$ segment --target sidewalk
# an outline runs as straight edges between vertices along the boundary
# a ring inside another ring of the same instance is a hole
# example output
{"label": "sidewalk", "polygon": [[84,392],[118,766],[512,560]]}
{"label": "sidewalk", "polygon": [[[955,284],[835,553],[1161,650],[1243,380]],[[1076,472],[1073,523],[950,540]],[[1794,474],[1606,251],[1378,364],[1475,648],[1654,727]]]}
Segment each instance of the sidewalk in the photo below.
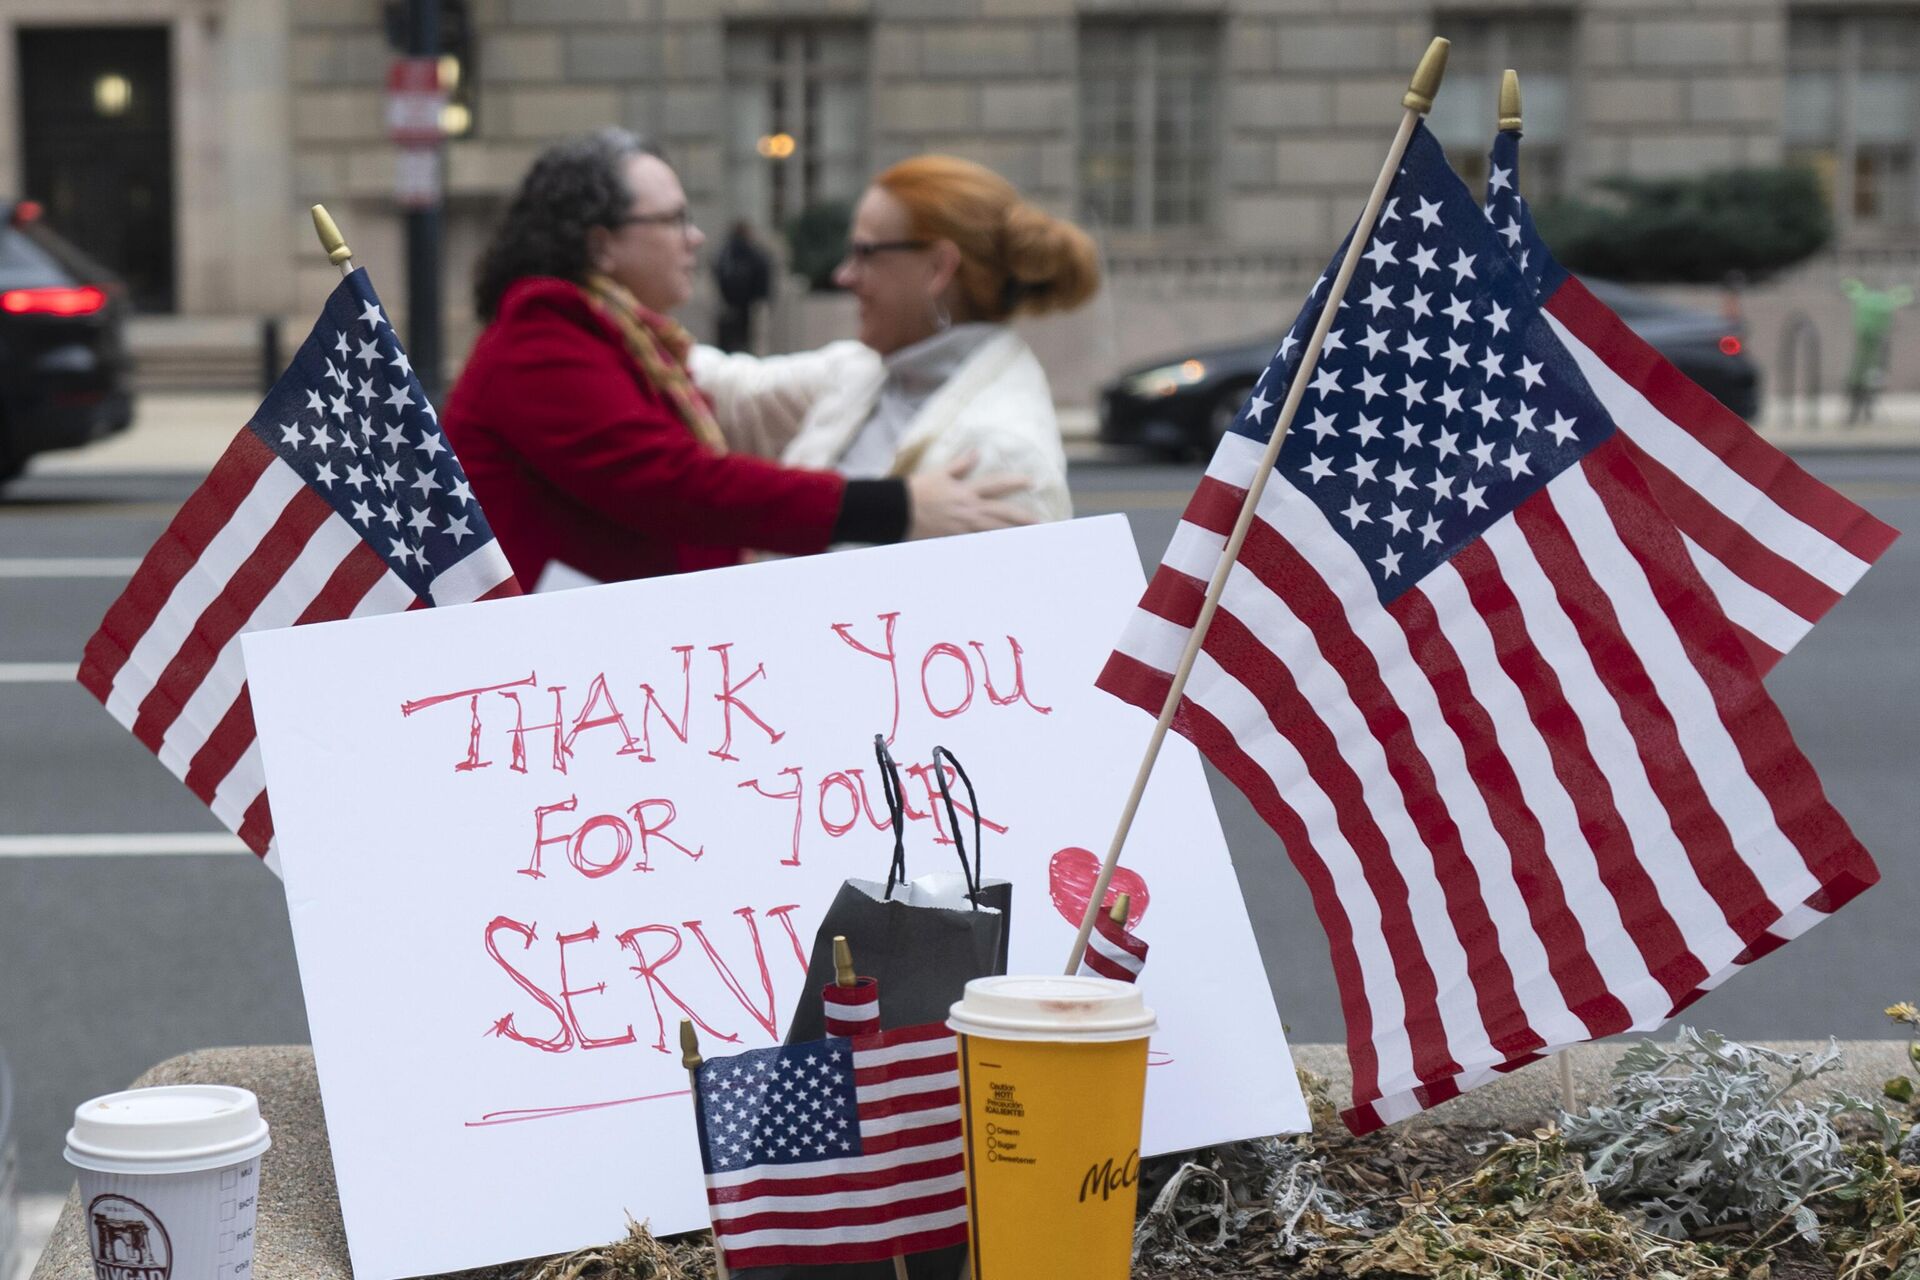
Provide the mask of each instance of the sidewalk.
{"label": "sidewalk", "polygon": [[177,472],[205,474],[259,405],[261,396],[252,392],[147,392],[137,397],[133,425],[124,433],[88,447],[38,456],[30,462],[27,475],[64,475],[139,472]]}
{"label": "sidewalk", "polygon": [[[29,475],[64,475],[127,472],[165,472],[206,473],[257,406],[260,397],[252,392],[148,392],[138,399],[133,426],[123,435],[84,449],[40,456],[31,463]],[[1844,427],[1845,404],[1841,396],[1823,396],[1810,415],[1804,406],[1770,403],[1760,433],[1788,451],[1863,451],[1920,448],[1920,394],[1904,393],[1882,397],[1873,424]],[[1074,462],[1103,458],[1094,411],[1086,406],[1057,406],[1062,433]]]}

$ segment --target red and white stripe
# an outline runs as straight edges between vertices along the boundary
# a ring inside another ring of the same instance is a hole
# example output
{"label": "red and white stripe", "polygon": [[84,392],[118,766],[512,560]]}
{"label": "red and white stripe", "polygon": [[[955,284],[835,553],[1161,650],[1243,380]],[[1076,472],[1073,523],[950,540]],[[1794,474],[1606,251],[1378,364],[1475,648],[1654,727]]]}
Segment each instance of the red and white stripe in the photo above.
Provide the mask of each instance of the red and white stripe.
{"label": "red and white stripe", "polygon": [[[1657,1025],[1727,971],[1771,927],[1807,927],[1811,902],[1833,909],[1878,878],[1872,862],[1833,809],[1731,634],[1675,624],[1706,590],[1616,437],[1384,608],[1363,565],[1315,505],[1278,475],[1268,485],[1174,723],[1254,801],[1303,874],[1329,936],[1347,1024],[1355,1093],[1345,1121],[1359,1132],[1399,1118],[1571,1043]],[[1156,713],[1262,452],[1259,443],[1230,435],[1216,456],[1099,684]]]}
{"label": "red and white stripe", "polygon": [[274,866],[272,825],[245,679],[239,638],[247,632],[515,594],[519,591],[499,545],[490,539],[434,580],[432,601],[421,601],[346,521],[250,429],[242,429],[142,562],[86,647],[78,677],[86,688],[269,866]]}
{"label": "red and white stripe", "polygon": [[[1898,536],[1895,531],[1810,474],[1652,348],[1575,278],[1570,275],[1545,303],[1548,320],[1624,436],[1655,499],[1679,531],[1690,558],[1760,673],[1765,674],[1831,609]],[[1749,962],[1780,946],[1827,914],[1812,904],[1756,940],[1746,955],[1675,1006],[1683,1007]]]}
{"label": "red and white stripe", "polygon": [[1130,983],[1136,981],[1146,961],[1149,946],[1129,931],[1124,924],[1104,912],[1097,917],[1080,965],[1079,973]]}
{"label": "red and white stripe", "polygon": [[1789,651],[1889,547],[1898,533],[1807,472],[1653,349],[1571,275],[1545,303],[1547,316],[1603,406],[1626,437],[1656,501],[1682,533],[1688,554],[1763,673]]}
{"label": "red and white stripe", "polygon": [[842,1159],[749,1168],[707,1175],[708,1199],[716,1238],[731,1268],[872,1261],[965,1243],[968,1233],[956,1042],[953,1033],[939,1023],[885,1032],[852,1040],[861,1155]]}
{"label": "red and white stripe", "polygon": [[877,979],[861,976],[849,988],[830,983],[822,992],[826,1035],[853,1037],[877,1033],[881,1028]]}

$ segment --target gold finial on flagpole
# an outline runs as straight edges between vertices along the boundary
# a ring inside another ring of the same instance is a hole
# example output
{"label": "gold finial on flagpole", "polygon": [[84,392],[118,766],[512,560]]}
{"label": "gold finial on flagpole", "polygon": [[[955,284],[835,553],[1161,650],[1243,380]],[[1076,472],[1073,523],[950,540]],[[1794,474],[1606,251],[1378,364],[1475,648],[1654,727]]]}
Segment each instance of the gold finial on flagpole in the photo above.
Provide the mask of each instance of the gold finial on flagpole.
{"label": "gold finial on flagpole", "polygon": [[1503,74],[1499,96],[1498,127],[1500,131],[1519,131],[1522,127],[1522,116],[1520,90],[1517,71],[1508,68]]}
{"label": "gold finial on flagpole", "polygon": [[848,988],[856,986],[858,980],[851,955],[850,947],[844,936],[836,935],[833,939],[833,952],[835,968],[835,979],[837,987]]}
{"label": "gold finial on flagpole", "polygon": [[352,253],[337,225],[323,205],[315,203],[310,210],[315,230],[330,263],[340,268],[344,276],[352,270],[351,261]]}
{"label": "gold finial on flagpole", "polygon": [[690,1071],[697,1069],[703,1062],[697,1033],[691,1021],[684,1019],[680,1023],[680,1040],[683,1056],[683,1065]]}
{"label": "gold finial on flagpole", "polygon": [[1430,111],[1445,73],[1450,44],[1446,38],[1434,36],[1416,68],[1408,90],[1403,97],[1403,107],[1424,114]]}
{"label": "gold finial on flagpole", "polygon": [[1127,920],[1130,903],[1130,895],[1125,892],[1119,892],[1116,896],[1110,909],[1109,916],[1112,922],[1124,926]]}

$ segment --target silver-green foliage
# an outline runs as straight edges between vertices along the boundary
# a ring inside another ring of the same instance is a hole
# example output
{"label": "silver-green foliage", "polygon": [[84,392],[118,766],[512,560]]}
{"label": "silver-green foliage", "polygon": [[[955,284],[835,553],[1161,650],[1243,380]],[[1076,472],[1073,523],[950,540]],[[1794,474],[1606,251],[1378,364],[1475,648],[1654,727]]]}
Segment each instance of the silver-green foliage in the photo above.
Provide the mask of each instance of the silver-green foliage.
{"label": "silver-green foliage", "polygon": [[1161,1266],[1193,1265],[1217,1256],[1249,1236],[1266,1235],[1274,1253],[1291,1259],[1325,1243],[1322,1227],[1366,1228],[1370,1217],[1325,1185],[1324,1165],[1303,1142],[1266,1138],[1205,1149],[1179,1166],[1135,1225],[1133,1261]]}
{"label": "silver-green foliage", "polygon": [[1681,1027],[1672,1042],[1641,1040],[1616,1063],[1611,1097],[1582,1114],[1561,1116],[1568,1146],[1587,1154],[1587,1178],[1604,1200],[1640,1211],[1653,1231],[1675,1238],[1714,1224],[1745,1219],[1764,1230],[1788,1216],[1801,1236],[1818,1241],[1818,1226],[1806,1200],[1846,1182],[1853,1171],[1833,1122],[1841,1114],[1856,1110],[1886,1119],[1878,1107],[1837,1093],[1808,1102],[1784,1098],[1790,1090],[1833,1069],[1841,1060],[1837,1043],[1815,1053],[1795,1054],[1732,1042],[1713,1032]]}

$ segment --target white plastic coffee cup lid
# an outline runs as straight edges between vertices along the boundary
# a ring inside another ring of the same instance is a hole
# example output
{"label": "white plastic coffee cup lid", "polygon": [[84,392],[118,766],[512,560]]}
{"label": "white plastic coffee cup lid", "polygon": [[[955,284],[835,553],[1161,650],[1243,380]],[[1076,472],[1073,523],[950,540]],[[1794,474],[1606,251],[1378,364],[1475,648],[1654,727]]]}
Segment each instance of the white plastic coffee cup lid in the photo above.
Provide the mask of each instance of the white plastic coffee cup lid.
{"label": "white plastic coffee cup lid", "polygon": [[951,1006],[948,1027],[958,1033],[993,1039],[1072,1042],[1106,1042],[1147,1038],[1157,1027],[1157,1020],[1135,985],[1091,976],[1043,975],[1009,975],[980,978],[967,982],[962,999]]}
{"label": "white plastic coffee cup lid", "polygon": [[261,1155],[270,1145],[268,1126],[261,1116],[255,1094],[243,1088],[217,1085],[178,1085],[135,1089],[98,1097],[77,1107],[66,1141],[65,1159],[79,1168],[108,1173],[161,1174],[194,1172],[225,1167]]}

